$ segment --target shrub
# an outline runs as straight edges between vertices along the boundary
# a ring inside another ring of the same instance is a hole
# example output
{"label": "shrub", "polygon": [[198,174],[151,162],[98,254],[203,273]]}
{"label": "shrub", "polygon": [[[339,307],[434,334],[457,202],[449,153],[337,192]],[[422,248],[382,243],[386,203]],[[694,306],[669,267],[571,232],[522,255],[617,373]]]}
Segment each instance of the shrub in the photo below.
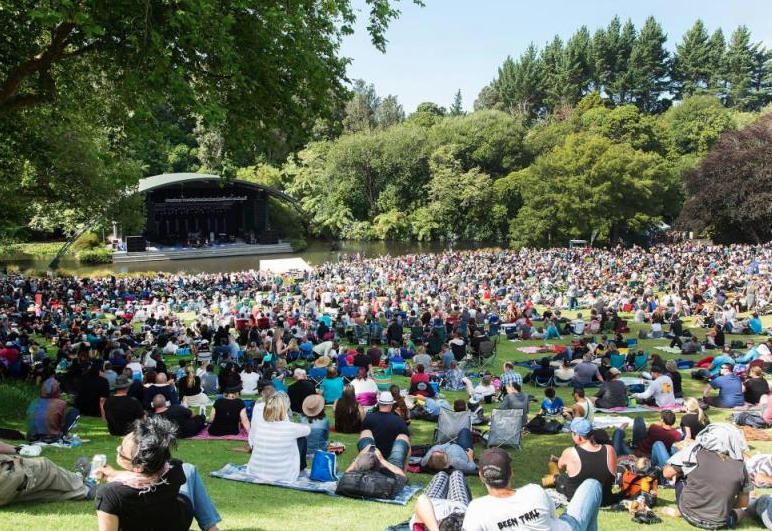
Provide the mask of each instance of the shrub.
{"label": "shrub", "polygon": [[3,406],[0,410],[0,419],[7,420],[19,420],[26,418],[26,411],[28,406],[32,400],[39,396],[37,388],[32,384],[25,382],[20,382],[7,379],[0,384],[0,402]]}
{"label": "shrub", "polygon": [[112,263],[112,251],[108,248],[96,248],[94,249],[89,249],[81,251],[77,254],[77,257],[80,262],[84,264],[105,264]]}
{"label": "shrub", "polygon": [[78,253],[81,251],[93,249],[98,247],[102,244],[99,236],[91,232],[87,232],[82,235],[73,243],[72,247],[74,252]]}
{"label": "shrub", "polygon": [[304,238],[301,237],[297,238],[288,238],[287,241],[291,245],[293,252],[299,252],[304,251],[308,246],[308,241]]}

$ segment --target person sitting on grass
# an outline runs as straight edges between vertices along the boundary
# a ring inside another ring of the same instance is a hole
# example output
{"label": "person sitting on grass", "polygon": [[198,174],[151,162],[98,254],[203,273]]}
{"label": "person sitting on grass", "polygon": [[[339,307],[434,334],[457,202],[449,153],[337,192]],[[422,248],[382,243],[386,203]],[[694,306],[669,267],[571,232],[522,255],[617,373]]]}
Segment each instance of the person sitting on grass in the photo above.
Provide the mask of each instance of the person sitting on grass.
{"label": "person sitting on grass", "polygon": [[462,369],[458,365],[458,361],[452,361],[450,370],[445,373],[444,387],[449,390],[456,391],[465,389],[465,385],[463,381],[465,375]]}
{"label": "person sitting on grass", "polygon": [[523,382],[528,383],[530,382],[535,383],[544,383],[549,381],[554,376],[555,370],[550,364],[550,358],[544,356],[540,361],[540,366],[524,377]]}
{"label": "person sitting on grass", "polygon": [[[708,382],[703,391],[703,399],[704,403],[710,406],[727,409],[742,406],[746,403],[743,393],[743,385],[741,379],[734,373],[732,364],[725,363],[720,366],[720,374]],[[718,396],[709,396],[713,389],[718,389],[719,393]]]}
{"label": "person sitting on grass", "polygon": [[103,407],[108,430],[111,435],[117,435],[122,436],[127,434],[135,420],[142,419],[145,415],[145,411],[139,401],[135,398],[128,396],[128,389],[131,385],[131,381],[127,379],[123,374],[116,379],[116,389],[115,394],[107,399]]}
{"label": "person sitting on grass", "polygon": [[250,422],[247,416],[245,403],[239,397],[240,387],[230,387],[225,389],[224,396],[215,401],[210,414],[208,433],[213,436],[234,435],[238,435],[240,431],[240,425],[248,433],[250,430]]}
{"label": "person sitting on grass", "polygon": [[351,385],[354,389],[357,401],[364,406],[372,406],[376,404],[377,400],[378,388],[375,382],[368,373],[366,368],[362,367],[359,367],[357,376],[351,383]]}
{"label": "person sitting on grass", "polygon": [[599,390],[593,397],[588,398],[593,401],[596,408],[602,408],[607,409],[623,407],[627,407],[627,387],[620,379],[621,372],[617,368],[611,367],[608,372],[608,377]]}
{"label": "person sitting on grass", "polygon": [[595,386],[599,383],[603,383],[604,379],[600,373],[598,366],[593,361],[593,355],[588,353],[583,356],[582,360],[574,369],[574,375],[572,384],[577,387],[582,387]]}
{"label": "person sitting on grass", "polygon": [[652,380],[644,392],[632,394],[631,396],[636,399],[637,403],[640,404],[661,407],[668,407],[676,404],[673,383],[664,366],[657,363],[653,363],[650,369]]}
{"label": "person sitting on grass", "polygon": [[575,403],[572,407],[563,407],[562,415],[568,420],[572,420],[576,418],[584,418],[591,422],[594,420],[595,408],[594,403],[585,396],[585,392],[583,388],[574,388],[572,394]]}
{"label": "person sitting on grass", "polygon": [[67,411],[67,403],[60,398],[60,387],[58,381],[52,376],[43,382],[40,389],[40,397],[31,402],[27,410],[27,438],[31,441],[50,439],[58,439],[67,434],[79,417],[79,412],[75,407]]}
{"label": "person sitting on grass", "polygon": [[304,401],[302,406],[303,414],[301,417],[301,423],[310,425],[311,429],[307,441],[306,456],[312,456],[318,450],[326,450],[329,437],[329,423],[324,410],[324,399],[320,394],[308,396]]}
{"label": "person sitting on grass", "polygon": [[432,397],[436,394],[427,374],[426,375],[424,365],[419,364],[416,369],[416,373],[413,374],[411,378],[411,385],[409,389],[408,394],[415,396]]}
{"label": "person sitting on grass", "polygon": [[391,392],[385,391],[378,394],[378,409],[367,414],[362,425],[362,430],[357,445],[358,451],[362,451],[365,447],[374,444],[383,455],[388,456],[387,461],[404,470],[407,465],[410,454],[410,433],[406,423],[398,416],[393,413],[392,408],[395,402]]}
{"label": "person sitting on grass", "polygon": [[276,392],[267,399],[263,411],[263,421],[257,422],[254,432],[252,453],[247,466],[247,472],[252,476],[260,480],[270,482],[280,481],[293,482],[297,481],[300,473],[307,465],[306,457],[307,439],[312,429],[309,424],[294,423],[289,420],[290,400],[284,392]]}
{"label": "person sitting on grass", "polygon": [[653,466],[664,466],[670,455],[674,444],[682,440],[682,433],[675,427],[676,417],[672,410],[663,410],[660,414],[661,423],[652,423],[647,430],[644,419],[640,417],[636,417],[633,422],[632,447],[624,442],[625,434],[624,430],[619,428],[614,431],[612,438],[614,449],[618,456],[627,455],[633,455],[650,457]]}
{"label": "person sitting on grass", "polygon": [[365,409],[358,401],[355,394],[355,388],[351,385],[346,385],[340,398],[334,402],[333,408],[335,421],[335,431],[341,433],[360,433],[362,424],[365,417]]}
{"label": "person sitting on grass", "polygon": [[194,465],[171,458],[171,450],[176,447],[176,430],[174,424],[159,415],[135,423],[131,432],[124,437],[116,450],[116,463],[120,469],[105,465],[95,471],[96,477],[107,482],[97,488],[95,505],[97,512],[99,531],[162,529],[166,531],[181,531],[189,529],[194,517],[202,530],[217,531],[221,519]]}
{"label": "person sitting on grass", "polygon": [[530,405],[531,395],[521,392],[520,386],[516,383],[511,383],[506,385],[505,390],[506,394],[501,404],[500,409],[517,409],[523,411],[523,423],[527,422],[529,406]]}
{"label": "person sitting on grass", "polygon": [[462,381],[464,382],[468,395],[471,397],[475,395],[480,395],[486,403],[491,403],[496,391],[496,390],[492,382],[492,376],[487,371],[482,377],[480,383],[475,386],[472,383],[470,379],[465,377]]}
{"label": "person sitting on grass", "polygon": [[168,406],[165,397],[159,393],[152,399],[153,412],[150,416],[161,416],[173,422],[177,427],[178,438],[188,438],[193,437],[199,433],[204,429],[206,421],[205,415],[201,414],[196,415],[189,409],[183,405],[177,404]]}
{"label": "person sitting on grass", "polygon": [[186,365],[184,376],[178,382],[178,386],[180,401],[182,405],[188,407],[209,405],[210,401],[207,395],[203,392],[201,384],[201,378],[195,374],[195,369],[190,365]]}
{"label": "person sitting on grass", "polygon": [[324,398],[326,404],[332,404],[342,396],[343,390],[345,384],[342,377],[339,376],[337,369],[334,366],[330,365],[326,367],[326,375],[319,385],[319,390]]}
{"label": "person sitting on grass", "polygon": [[675,517],[681,516],[691,525],[704,529],[735,528],[745,513],[744,508],[748,506],[749,512],[758,514],[757,507],[753,505],[749,507],[751,483],[743,458],[748,448],[743,435],[738,429],[731,425],[722,423],[708,425],[697,437],[694,444],[689,445],[671,457],[662,472],[665,478],[675,482],[676,509],[667,507],[662,513]]}
{"label": "person sitting on grass", "polygon": [[405,421],[406,424],[410,424],[410,411],[405,400],[401,395],[399,385],[393,384],[389,387],[389,391],[394,399],[395,402],[393,406],[392,411]]}
{"label": "person sitting on grass", "polygon": [[551,456],[548,465],[548,473],[542,480],[542,484],[545,488],[554,486],[561,471],[565,469],[565,488],[563,492],[570,501],[581,484],[587,479],[595,479],[601,484],[603,493],[602,506],[611,505],[614,501],[612,490],[616,478],[617,464],[616,453],[611,445],[601,443],[595,439],[592,424],[585,419],[574,419],[569,426],[574,446],[566,448],[559,457]]}
{"label": "person sitting on grass", "polygon": [[459,470],[437,472],[422,494],[418,497],[413,514],[410,519],[409,524],[411,531],[461,531],[465,513],[471,500],[471,493],[464,473]]}
{"label": "person sitting on grass", "polygon": [[556,392],[554,388],[550,387],[545,389],[544,392],[545,397],[541,404],[540,414],[552,416],[561,414],[564,405],[563,400],[559,397],[556,396]]}
{"label": "person sitting on grass", "polygon": [[15,447],[0,441],[0,508],[13,503],[36,502],[54,502],[59,501],[93,499],[96,488],[95,481],[88,479],[87,461],[77,460],[76,465],[76,472],[66,470],[44,457],[27,458],[16,455],[17,451]]}
{"label": "person sitting on grass", "polygon": [[541,486],[529,484],[514,490],[510,484],[513,472],[511,458],[502,448],[491,448],[482,453],[479,465],[479,477],[488,492],[486,496],[472,500],[467,508],[463,524],[464,531],[486,531],[508,529],[516,529],[520,531],[562,530],[585,531],[593,531],[597,529],[597,517],[602,498],[602,486],[596,479],[587,479],[578,487],[571,501],[562,515],[557,518],[555,504]]}

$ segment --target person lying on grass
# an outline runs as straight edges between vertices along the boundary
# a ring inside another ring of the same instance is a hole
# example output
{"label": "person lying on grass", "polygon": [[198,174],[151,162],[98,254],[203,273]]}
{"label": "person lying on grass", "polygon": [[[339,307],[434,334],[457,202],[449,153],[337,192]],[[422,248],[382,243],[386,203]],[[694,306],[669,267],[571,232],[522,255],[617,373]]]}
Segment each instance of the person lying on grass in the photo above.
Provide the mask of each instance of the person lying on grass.
{"label": "person lying on grass", "polygon": [[155,416],[135,422],[132,431],[122,439],[116,450],[116,462],[118,469],[106,464],[95,471],[96,478],[106,481],[98,487],[95,501],[99,531],[119,531],[148,530],[181,531],[188,530],[194,517],[203,531],[218,531],[217,524],[221,519],[198,474],[196,467],[172,458],[171,451],[177,445],[176,428],[172,422],[160,416]]}

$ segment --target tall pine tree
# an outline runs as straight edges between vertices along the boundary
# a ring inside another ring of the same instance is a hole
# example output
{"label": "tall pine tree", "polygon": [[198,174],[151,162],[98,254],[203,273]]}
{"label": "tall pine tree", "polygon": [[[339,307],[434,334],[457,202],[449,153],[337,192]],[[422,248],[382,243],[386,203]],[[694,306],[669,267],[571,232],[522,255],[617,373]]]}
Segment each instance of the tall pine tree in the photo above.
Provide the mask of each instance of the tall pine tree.
{"label": "tall pine tree", "polygon": [[712,75],[711,66],[711,53],[710,38],[702,21],[698,18],[694,25],[684,35],[681,43],[677,45],[672,67],[671,77],[673,81],[673,88],[676,98],[680,100],[687,96],[708,91]]}
{"label": "tall pine tree", "polygon": [[498,77],[494,83],[494,87],[499,96],[499,100],[505,109],[513,115],[523,115],[529,118],[534,118],[542,112],[544,107],[542,87],[544,68],[535,46],[532,43],[520,57],[517,62],[508,57],[500,69]]}
{"label": "tall pine tree", "polygon": [[723,67],[723,78],[724,90],[723,97],[725,105],[731,108],[742,109],[748,108],[752,97],[752,75],[754,59],[754,51],[751,42],[751,33],[745,25],[738,27],[732,34],[724,56]]}
{"label": "tall pine tree", "polygon": [[669,52],[665,49],[666,35],[659,24],[653,17],[649,17],[642,28],[630,54],[629,70],[632,86],[632,93],[634,101],[641,111],[650,113],[661,111],[669,106],[670,101],[660,98],[670,91],[670,82],[668,77],[670,56]]}
{"label": "tall pine tree", "polygon": [[709,50],[709,68],[710,72],[709,89],[710,93],[720,93],[723,81],[723,66],[726,43],[722,29],[718,28],[711,36],[708,44]]}
{"label": "tall pine tree", "polygon": [[452,104],[450,107],[449,112],[451,116],[461,116],[465,114],[463,108],[463,106],[461,90],[459,89],[456,93]]}

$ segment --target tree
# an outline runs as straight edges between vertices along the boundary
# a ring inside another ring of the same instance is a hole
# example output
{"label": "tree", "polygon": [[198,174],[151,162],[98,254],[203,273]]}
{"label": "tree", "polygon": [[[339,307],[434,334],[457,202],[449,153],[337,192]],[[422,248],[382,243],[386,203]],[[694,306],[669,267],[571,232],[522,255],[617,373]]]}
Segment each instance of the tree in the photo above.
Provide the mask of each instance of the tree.
{"label": "tree", "polygon": [[673,81],[674,95],[680,100],[687,96],[706,91],[709,89],[713,75],[712,67],[713,67],[711,43],[708,33],[702,21],[698,18],[694,25],[684,35],[681,42],[676,47],[676,52],[673,59],[671,77]]}
{"label": "tree", "polygon": [[396,96],[390,95],[382,100],[376,111],[376,122],[380,128],[385,129],[394,125],[401,123],[405,120],[405,113],[402,106],[399,102]]}
{"label": "tree", "polygon": [[629,102],[629,91],[631,83],[629,72],[629,61],[633,46],[637,38],[636,30],[632,22],[628,19],[623,28],[619,18],[615,16],[605,30],[597,30],[593,37],[592,50],[594,86],[615,103],[619,104]]}
{"label": "tree", "polygon": [[750,41],[751,37],[750,32],[746,26],[739,26],[732,34],[724,56],[723,77],[725,86],[724,97],[724,102],[728,107],[746,110],[751,94],[751,79],[753,67],[753,49]]}
{"label": "tree", "polygon": [[708,59],[710,75],[708,86],[710,92],[720,94],[723,72],[724,56],[726,44],[723,32],[719,27],[711,36],[708,45],[709,52]]}
{"label": "tree", "polygon": [[345,114],[343,121],[344,130],[349,133],[365,132],[374,129],[376,125],[376,115],[380,102],[380,98],[378,97],[372,84],[367,84],[362,80],[355,80],[353,90],[353,96],[346,105]]}
{"label": "tree", "polygon": [[642,28],[634,45],[630,56],[629,67],[630,77],[632,84],[632,95],[635,103],[643,112],[656,112],[667,107],[668,101],[661,98],[668,93],[670,88],[667,76],[669,69],[669,53],[665,47],[666,37],[659,24],[653,17],[649,17]]}
{"label": "tree", "polygon": [[447,114],[447,110],[443,107],[436,104],[432,102],[422,102],[417,106],[416,113],[427,113],[436,116],[444,116]]}
{"label": "tree", "polygon": [[461,90],[459,89],[456,93],[452,104],[449,112],[451,116],[460,116],[464,114],[462,99]]}
{"label": "tree", "polygon": [[687,198],[678,221],[683,228],[698,231],[704,231],[718,241],[731,242],[744,241],[758,243],[772,240],[772,152],[769,148],[772,143],[772,115],[768,114],[746,127],[723,135],[694,170],[688,173],[686,178]]}
{"label": "tree", "polygon": [[543,66],[538,51],[534,45],[530,44],[526,50],[515,63],[509,56],[498,70],[498,78],[494,81],[493,86],[504,109],[513,115],[521,115],[533,120],[542,110],[543,104],[543,82],[542,78]]}
{"label": "tree", "polygon": [[627,231],[642,231],[662,214],[664,184],[669,181],[667,164],[658,154],[641,152],[624,143],[615,143],[604,137],[587,133],[568,135],[563,145],[540,157],[532,165],[511,177],[521,191],[523,205],[511,225],[510,236],[515,243],[523,245],[561,245],[571,238],[586,237],[596,229],[600,241],[614,242]]}
{"label": "tree", "polygon": [[662,122],[669,131],[674,150],[679,155],[695,154],[703,157],[724,132],[735,129],[736,125],[731,112],[724,107],[716,96],[703,95],[690,97],[684,100],[681,104],[670,109],[663,115]]}
{"label": "tree", "polygon": [[473,105],[474,111],[489,109],[497,109],[500,105],[500,96],[496,87],[496,82],[495,81],[490,84],[483,87],[480,91],[476,100],[475,100]]}

